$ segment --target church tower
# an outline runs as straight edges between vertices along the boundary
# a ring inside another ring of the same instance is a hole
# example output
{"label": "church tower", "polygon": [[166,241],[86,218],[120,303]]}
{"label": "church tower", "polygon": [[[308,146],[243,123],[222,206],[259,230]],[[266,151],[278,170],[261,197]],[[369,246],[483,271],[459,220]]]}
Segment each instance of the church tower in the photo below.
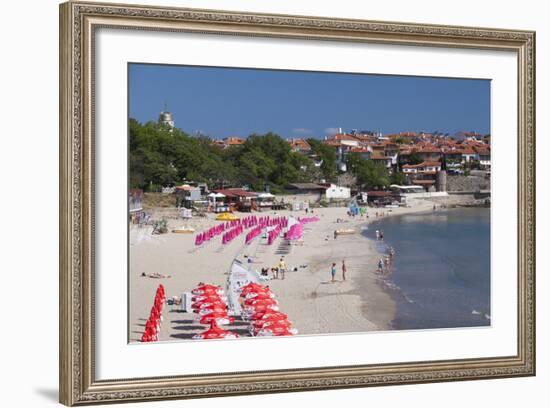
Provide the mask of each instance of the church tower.
{"label": "church tower", "polygon": [[173,128],[174,130],[175,124],[172,113],[168,111],[167,112],[167,107],[165,102],[164,109],[164,110],[160,112],[159,118],[158,121],[159,124],[168,127],[172,132]]}

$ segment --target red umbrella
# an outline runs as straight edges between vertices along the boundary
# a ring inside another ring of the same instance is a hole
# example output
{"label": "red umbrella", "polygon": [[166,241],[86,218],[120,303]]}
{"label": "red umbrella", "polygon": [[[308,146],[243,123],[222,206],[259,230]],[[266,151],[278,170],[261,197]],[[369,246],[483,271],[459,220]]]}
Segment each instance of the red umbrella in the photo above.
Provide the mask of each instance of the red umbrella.
{"label": "red umbrella", "polygon": [[250,306],[246,306],[245,308],[245,312],[251,314],[251,315],[255,313],[262,312],[264,313],[273,311],[277,311],[279,310],[278,306],[274,305],[256,304],[257,305]]}
{"label": "red umbrella", "polygon": [[297,329],[290,328],[283,324],[274,324],[266,328],[259,330],[257,336],[289,336],[297,334]]}
{"label": "red umbrella", "polygon": [[249,284],[244,286],[241,291],[241,296],[243,297],[250,293],[260,293],[258,292],[270,293],[270,289],[268,286],[264,286],[257,284],[251,283]]}
{"label": "red umbrella", "polygon": [[199,301],[192,304],[191,307],[194,311],[197,309],[202,309],[208,307],[226,307],[226,303],[220,300],[216,300],[212,299],[214,300],[209,300]]}
{"label": "red umbrella", "polygon": [[192,296],[192,302],[197,302],[205,300],[210,301],[216,300],[220,300],[225,302],[227,301],[227,297],[223,296],[218,295],[220,294],[214,293],[216,294],[212,294],[198,295]]}
{"label": "red umbrella", "polygon": [[247,306],[259,306],[276,305],[278,304],[277,300],[270,298],[262,298],[258,299],[254,298],[249,299],[245,300],[244,304]]}
{"label": "red umbrella", "polygon": [[275,295],[269,291],[260,291],[256,292],[249,292],[245,295],[240,297],[244,297],[246,299],[252,299],[252,298],[256,299],[275,298]]}
{"label": "red umbrella", "polygon": [[215,321],[212,321],[209,329],[204,332],[200,334],[193,336],[193,339],[220,339],[237,338],[238,336],[237,334],[223,329],[219,327]]}
{"label": "red umbrella", "polygon": [[227,315],[227,307],[228,306],[225,305],[221,306],[216,306],[208,307],[201,309],[198,310],[198,312],[199,316],[205,316],[214,313],[219,314],[223,314]]}
{"label": "red umbrella", "polygon": [[206,295],[213,294],[211,295],[219,294],[219,295],[223,294],[223,289],[219,286],[213,285],[211,284],[199,283],[199,285],[192,290],[191,293],[195,295]]}
{"label": "red umbrella", "polygon": [[224,325],[230,324],[234,322],[234,318],[227,315],[227,313],[211,313],[207,315],[205,315],[200,317],[198,321],[201,324],[211,324],[214,320],[217,324]]}
{"label": "red umbrella", "polygon": [[284,318],[280,320],[260,320],[253,323],[250,328],[251,333],[257,335],[260,330],[264,329],[268,329],[272,327],[286,327],[291,330],[292,326],[292,323]]}

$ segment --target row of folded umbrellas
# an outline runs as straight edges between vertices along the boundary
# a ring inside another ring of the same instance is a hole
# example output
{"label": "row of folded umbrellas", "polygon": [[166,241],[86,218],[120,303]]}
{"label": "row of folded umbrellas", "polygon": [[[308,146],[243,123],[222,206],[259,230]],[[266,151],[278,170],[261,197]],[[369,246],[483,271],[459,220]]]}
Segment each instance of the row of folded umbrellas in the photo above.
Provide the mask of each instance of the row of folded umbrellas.
{"label": "row of folded umbrellas", "polygon": [[[217,236],[222,234],[222,244],[227,244],[242,234],[246,230],[250,228],[255,227],[247,236],[245,240],[247,244],[263,229],[270,226],[281,227],[286,227],[288,224],[288,217],[271,217],[267,216],[261,217],[253,216],[249,216],[242,219],[228,222],[217,225],[197,234],[195,238],[195,245],[200,246],[209,241]],[[252,231],[255,233],[251,235]]]}
{"label": "row of folded umbrellas", "polygon": [[152,308],[151,309],[149,317],[146,323],[145,328],[141,338],[141,342],[153,342],[159,340],[159,336],[162,320],[162,311],[164,306],[166,302],[166,297],[164,287],[161,283],[157,288]]}
{"label": "row of folded umbrellas", "polygon": [[[241,288],[239,300],[242,306],[241,318],[249,323],[248,330],[252,336],[288,336],[296,334],[297,330],[292,327],[287,315],[279,311],[278,303],[269,287],[254,283],[249,283]],[[207,324],[211,327],[201,333],[192,337],[196,339],[217,339],[238,338],[238,334],[222,328],[220,326],[231,324],[235,321],[234,317],[229,316],[226,300],[223,289],[215,285],[202,283],[192,290],[193,297],[192,309],[197,315],[197,322],[201,324]]]}

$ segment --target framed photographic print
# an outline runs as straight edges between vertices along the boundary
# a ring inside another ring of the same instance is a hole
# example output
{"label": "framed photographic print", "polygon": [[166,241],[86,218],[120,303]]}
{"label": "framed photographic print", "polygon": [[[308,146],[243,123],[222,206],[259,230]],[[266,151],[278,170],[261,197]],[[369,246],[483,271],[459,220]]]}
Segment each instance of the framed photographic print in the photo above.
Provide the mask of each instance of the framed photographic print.
{"label": "framed photographic print", "polygon": [[447,26],[80,2],[67,2],[60,6],[60,398],[65,405],[152,400],[535,375],[535,32]]}

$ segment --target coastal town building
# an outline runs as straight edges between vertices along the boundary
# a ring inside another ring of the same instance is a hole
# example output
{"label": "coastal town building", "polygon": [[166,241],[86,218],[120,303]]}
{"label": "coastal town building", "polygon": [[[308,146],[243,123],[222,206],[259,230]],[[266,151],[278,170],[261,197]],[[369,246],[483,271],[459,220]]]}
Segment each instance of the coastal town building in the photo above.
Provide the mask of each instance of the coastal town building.
{"label": "coastal town building", "polygon": [[232,136],[222,139],[218,139],[213,141],[212,143],[218,146],[223,149],[224,149],[235,146],[240,146],[244,145],[245,141],[246,140],[242,138],[237,136]]}
{"label": "coastal town building", "polygon": [[214,193],[222,194],[225,198],[225,202],[227,203],[230,208],[243,212],[247,212],[256,211],[258,208],[257,203],[258,193],[248,191],[242,188],[230,188],[228,189],[222,189],[214,190]]}
{"label": "coastal town building", "polygon": [[418,185],[424,187],[426,191],[434,191],[436,188],[437,173],[441,171],[441,162],[431,162],[425,161],[415,165],[403,165],[402,170],[410,183],[414,185]]}
{"label": "coastal town building", "polygon": [[287,140],[291,147],[292,151],[301,153],[306,154],[310,154],[312,149],[311,148],[310,144],[304,139],[290,139],[288,140]]}
{"label": "coastal town building", "polygon": [[329,184],[326,188],[325,195],[327,199],[349,199],[351,196],[351,189],[346,187],[340,186],[338,186],[334,184]]}
{"label": "coastal town building", "polygon": [[192,186],[188,184],[183,185],[175,187],[176,203],[176,207],[180,207],[191,208],[194,202],[202,200],[202,193],[200,188]]}

